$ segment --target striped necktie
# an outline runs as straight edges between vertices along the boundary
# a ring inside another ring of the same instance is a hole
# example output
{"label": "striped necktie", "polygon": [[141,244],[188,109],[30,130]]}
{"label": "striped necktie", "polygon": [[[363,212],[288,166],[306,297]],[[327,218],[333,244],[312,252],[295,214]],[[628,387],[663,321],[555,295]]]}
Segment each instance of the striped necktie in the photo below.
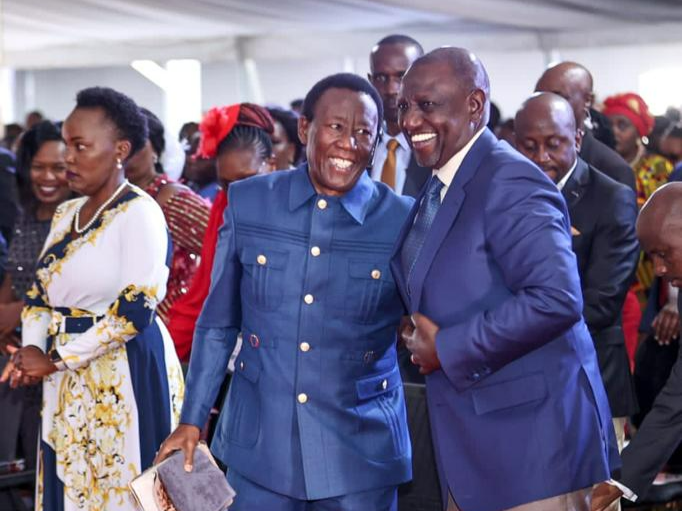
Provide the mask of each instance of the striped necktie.
{"label": "striped necktie", "polygon": [[441,204],[440,192],[445,184],[433,175],[429,184],[427,191],[422,200],[414,222],[403,244],[401,252],[401,263],[406,280],[409,280],[418,256],[438,210]]}

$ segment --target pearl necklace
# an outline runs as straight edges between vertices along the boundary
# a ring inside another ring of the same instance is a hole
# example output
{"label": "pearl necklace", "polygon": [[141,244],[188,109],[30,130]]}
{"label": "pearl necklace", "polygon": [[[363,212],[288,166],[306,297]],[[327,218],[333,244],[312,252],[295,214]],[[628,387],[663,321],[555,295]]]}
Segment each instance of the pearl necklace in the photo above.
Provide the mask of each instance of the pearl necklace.
{"label": "pearl necklace", "polygon": [[81,228],[78,227],[80,223],[80,211],[86,201],[83,202],[77,206],[74,218],[74,229],[77,234],[81,234],[90,228],[103,211],[110,205],[119,194],[129,183],[127,179],[125,179],[114,192],[95,212],[92,218],[88,221],[86,225]]}

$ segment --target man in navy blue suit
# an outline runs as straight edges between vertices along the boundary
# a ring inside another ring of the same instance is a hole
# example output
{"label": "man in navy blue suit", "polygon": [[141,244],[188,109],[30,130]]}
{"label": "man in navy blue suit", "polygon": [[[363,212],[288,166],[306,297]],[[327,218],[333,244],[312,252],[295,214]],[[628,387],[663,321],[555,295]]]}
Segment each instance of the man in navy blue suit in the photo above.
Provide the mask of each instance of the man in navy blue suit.
{"label": "man in navy blue suit", "polygon": [[393,245],[414,200],[398,196],[384,184],[373,182],[366,171],[377,140],[382,114],[381,97],[367,81],[355,75],[337,74],[320,81],[307,93],[298,132],[306,147],[308,163],[296,169],[248,179],[231,185],[225,219],[219,237],[209,294],[197,323],[180,426],[163,444],[159,458],[181,448],[191,469],[194,449],[225,374],[239,331],[245,340],[235,364],[235,373],[211,448],[213,453],[228,466],[228,480],[238,494],[230,511],[395,511],[397,502],[397,486],[411,478],[411,454],[402,386],[396,357],[395,336],[403,309],[389,266]]}
{"label": "man in navy blue suit", "polygon": [[413,359],[425,376],[431,426],[444,501],[451,510],[472,511],[589,510],[593,484],[606,480],[619,463],[610,413],[592,341],[581,315],[583,306],[566,205],[556,186],[536,166],[488,131],[489,87],[487,72],[475,55],[461,48],[440,48],[415,61],[404,77],[399,102],[401,128],[410,142],[419,164],[435,171],[403,227],[391,265],[412,322],[401,332]]}

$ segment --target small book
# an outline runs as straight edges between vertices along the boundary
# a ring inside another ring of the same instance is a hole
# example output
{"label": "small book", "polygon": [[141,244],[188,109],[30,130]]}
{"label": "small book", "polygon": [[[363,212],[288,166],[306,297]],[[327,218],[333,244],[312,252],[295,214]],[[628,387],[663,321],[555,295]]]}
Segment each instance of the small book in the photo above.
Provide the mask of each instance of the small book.
{"label": "small book", "polygon": [[183,452],[175,452],[162,462],[149,468],[130,482],[129,486],[141,511],[225,511],[232,504],[235,493],[228,483],[224,474],[217,465],[205,443],[200,442],[195,450],[193,468],[192,472],[185,472]]}

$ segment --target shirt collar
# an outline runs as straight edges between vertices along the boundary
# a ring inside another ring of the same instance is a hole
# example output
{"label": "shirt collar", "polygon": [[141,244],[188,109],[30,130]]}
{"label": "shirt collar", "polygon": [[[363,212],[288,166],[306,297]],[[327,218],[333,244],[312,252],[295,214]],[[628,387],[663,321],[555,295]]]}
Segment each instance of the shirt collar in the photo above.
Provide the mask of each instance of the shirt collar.
{"label": "shirt collar", "polygon": [[454,155],[439,169],[434,169],[433,174],[437,176],[447,189],[451,184],[464,159],[474,144],[485,130],[485,126],[480,129],[464,147]]}
{"label": "shirt collar", "polygon": [[[342,206],[351,216],[358,223],[362,225],[367,214],[372,196],[375,190],[375,185],[371,178],[367,172],[363,172],[353,188],[345,194],[339,197],[327,197],[328,200],[338,199]],[[307,163],[294,170],[291,180],[289,206],[292,211],[303,205],[312,198],[318,195],[311,182],[308,174],[309,170]]]}
{"label": "shirt collar", "polygon": [[575,159],[574,163],[570,169],[565,175],[557,184],[558,189],[561,191],[564,187],[574,172],[577,166],[578,159],[576,156],[576,161]]}

